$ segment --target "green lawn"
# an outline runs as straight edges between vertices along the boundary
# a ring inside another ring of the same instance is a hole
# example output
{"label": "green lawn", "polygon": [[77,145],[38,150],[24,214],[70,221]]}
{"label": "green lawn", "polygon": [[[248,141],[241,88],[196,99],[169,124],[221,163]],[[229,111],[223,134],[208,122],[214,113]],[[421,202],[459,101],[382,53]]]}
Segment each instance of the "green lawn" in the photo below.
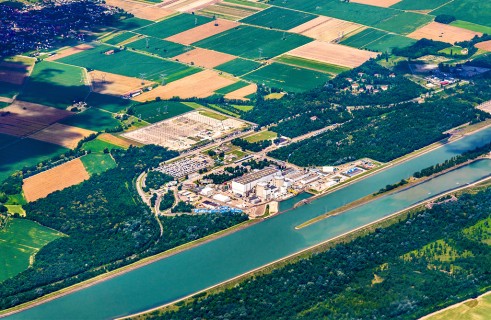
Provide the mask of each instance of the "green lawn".
{"label": "green lawn", "polygon": [[100,140],[96,138],[96,139],[87,142],[83,144],[83,149],[89,151],[91,151],[91,153],[103,153],[104,149],[107,148],[108,150],[115,149],[124,149],[120,147],[105,141]]}
{"label": "green lawn", "polygon": [[124,33],[120,33],[104,41],[104,42],[109,44],[116,45],[133,37],[137,35],[136,34],[129,32],[122,32]]}
{"label": "green lawn", "polygon": [[147,80],[160,80],[160,74],[167,74],[167,82],[171,79],[175,80],[200,71],[202,70],[198,68],[194,68],[175,62],[164,60],[146,55],[137,53],[133,51],[127,50],[120,51],[109,55],[103,53],[115,48],[105,45],[100,46],[63,58],[57,61],[65,63],[102,71],[133,77],[139,77],[144,73]]}
{"label": "green lawn", "polygon": [[291,65],[314,70],[321,72],[328,73],[334,76],[345,71],[350,70],[349,68],[330,64],[308,59],[292,56],[287,55],[283,55],[276,59],[276,61]]}
{"label": "green lawn", "polygon": [[247,112],[253,109],[255,107],[252,105],[233,105],[231,106],[238,110],[245,112]]}
{"label": "green lawn", "polygon": [[256,69],[261,66],[261,64],[257,62],[249,60],[241,59],[242,58],[237,58],[235,59],[215,67],[217,70],[229,73],[235,76],[241,76]]}
{"label": "green lawn", "polygon": [[239,26],[239,27],[223,32],[219,34],[194,43],[196,46],[223,52],[238,56],[252,59],[274,57],[288,51],[312,41],[310,38],[300,35],[249,26]]}
{"label": "green lawn", "polygon": [[0,230],[0,282],[12,277],[28,268],[31,257],[44,246],[50,242],[64,235],[63,234],[42,226],[32,221],[23,219],[12,219],[6,228]]}
{"label": "green lawn", "polygon": [[[176,56],[193,49],[192,47],[185,46],[177,43],[171,42],[152,37],[148,37],[126,44],[126,47],[146,52],[157,55],[164,58],[168,58]],[[148,42],[148,47],[146,46]]]}
{"label": "green lawn", "polygon": [[59,122],[61,123],[99,132],[117,127],[121,123],[116,119],[115,119],[111,113],[95,108],[90,108],[82,112],[69,117],[62,120]]}
{"label": "green lawn", "polygon": [[110,112],[116,113],[127,108],[136,103],[130,100],[108,95],[92,92],[85,101],[89,106],[109,111]]}
{"label": "green lawn", "polygon": [[212,21],[212,19],[208,17],[201,16],[184,13],[176,16],[173,16],[157,23],[152,24],[137,30],[135,32],[146,35],[154,37],[163,39],[195,27]]}
{"label": "green lawn", "polygon": [[277,133],[269,131],[263,131],[256,134],[246,137],[245,140],[252,143],[260,141],[269,140],[277,137]]}
{"label": "green lawn", "polygon": [[216,91],[215,92],[215,93],[224,95],[242,88],[247,86],[250,84],[248,83],[243,81],[239,81],[237,82],[232,84],[228,86],[222,88]]}
{"label": "green lawn", "polygon": [[475,24],[470,22],[459,20],[455,20],[457,21],[453,21],[450,25],[466,29],[473,31],[489,34],[491,34],[491,27],[481,26],[483,25]]}
{"label": "green lawn", "polygon": [[432,15],[447,14],[455,16],[459,20],[468,21],[476,24],[480,24],[486,26],[491,27],[491,1],[475,0],[455,0],[450,2],[436,10],[431,12]]}
{"label": "green lawn", "polygon": [[64,109],[75,101],[82,101],[89,92],[89,88],[84,84],[85,75],[85,71],[78,67],[65,65],[60,63],[47,61],[43,61],[36,64],[32,73],[17,99],[37,103]]}
{"label": "green lawn", "polygon": [[177,116],[179,115],[193,110],[194,109],[182,103],[173,101],[158,101],[152,102],[133,106],[132,109],[136,117],[141,117],[142,120],[152,123],[154,123]]}
{"label": "green lawn", "polygon": [[266,85],[270,87],[277,88],[290,92],[303,92],[325,84],[331,77],[327,74],[307,69],[287,65],[279,63],[273,63],[244,76],[245,79]]}
{"label": "green lawn", "polygon": [[245,18],[239,21],[244,23],[270,28],[284,30],[288,30],[300,25],[317,17],[318,16],[307,13],[285,9],[277,7],[271,7],[267,9]]}
{"label": "green lawn", "polygon": [[14,172],[21,169],[26,166],[33,166],[43,161],[68,151],[68,149],[49,143],[27,138],[23,139],[18,139],[4,134],[0,134],[0,181],[2,181]]}
{"label": "green lawn", "polygon": [[110,154],[98,153],[92,153],[82,157],[81,160],[85,168],[90,176],[104,172],[108,170],[116,167],[116,163],[113,159]]}

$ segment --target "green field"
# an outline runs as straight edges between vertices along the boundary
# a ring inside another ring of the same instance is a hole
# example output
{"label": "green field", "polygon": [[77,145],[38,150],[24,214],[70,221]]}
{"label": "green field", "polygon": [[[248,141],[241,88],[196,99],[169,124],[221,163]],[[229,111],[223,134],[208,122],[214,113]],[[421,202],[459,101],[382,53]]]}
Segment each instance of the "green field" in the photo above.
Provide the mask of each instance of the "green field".
{"label": "green field", "polygon": [[122,30],[131,30],[143,27],[153,23],[153,21],[137,18],[133,17],[128,19],[122,20],[116,23],[115,27]]}
{"label": "green field", "polygon": [[49,143],[27,138],[21,139],[13,138],[10,136],[0,134],[0,181],[2,181],[14,172],[21,169],[26,166],[33,166],[43,161],[68,151],[66,148]]}
{"label": "green field", "polygon": [[276,56],[312,41],[313,40],[304,36],[248,26],[241,26],[197,42],[194,45],[205,48],[223,52],[242,57],[254,59],[259,58],[270,58]]}
{"label": "green field", "polygon": [[89,106],[106,110],[110,112],[116,113],[127,108],[131,106],[134,102],[130,100],[108,95],[92,92],[85,101]]}
{"label": "green field", "polygon": [[364,48],[372,51],[385,52],[391,52],[395,48],[402,48],[410,46],[414,44],[416,40],[403,36],[392,34],[388,34],[384,36],[371,43],[366,45]]}
{"label": "green field", "polygon": [[199,113],[204,116],[205,116],[222,121],[227,119],[228,117],[218,113],[206,110],[203,110],[199,111]]}
{"label": "green field", "polygon": [[50,242],[64,235],[63,234],[51,229],[42,226],[30,220],[18,219],[12,219],[6,228],[0,230],[0,282],[1,282],[19,273],[28,268],[32,256],[44,246]]}
{"label": "green field", "polygon": [[261,8],[267,8],[270,6],[261,3],[248,1],[246,0],[224,0],[223,2],[227,3],[236,4],[248,7]]}
{"label": "green field", "polygon": [[249,83],[242,81],[238,81],[238,82],[222,88],[214,92],[218,93],[216,94],[220,94],[224,95],[242,88],[248,86],[249,84]]}
{"label": "green field", "polygon": [[136,34],[129,32],[125,32],[118,34],[104,41],[104,42],[109,44],[116,45],[133,37],[137,35]]}
{"label": "green field", "polygon": [[463,48],[459,46],[452,46],[439,51],[437,52],[442,53],[447,55],[460,56],[465,56],[468,54],[462,54],[462,52]]}
{"label": "green field", "polygon": [[405,10],[433,10],[451,1],[452,0],[430,0],[432,1],[424,0],[403,0],[391,6],[391,8],[393,8]]}
{"label": "green field", "polygon": [[253,109],[255,107],[252,105],[232,105],[232,107],[238,110],[245,112],[247,112]]}
{"label": "green field", "polygon": [[432,16],[411,12],[402,12],[398,14],[382,21],[373,25],[374,27],[388,31],[400,34],[408,34],[414,31],[420,27],[434,20]]}
{"label": "green field", "polygon": [[[126,47],[146,52],[157,55],[164,58],[168,58],[176,56],[193,49],[194,48],[186,46],[173,42],[167,41],[152,37],[146,37],[148,38],[143,38],[125,45]],[[148,48],[147,45],[147,40],[148,42]]]}
{"label": "green field", "polygon": [[491,27],[481,26],[483,25],[475,24],[470,22],[459,20],[457,20],[450,23],[450,25],[466,29],[473,31],[489,34],[491,34]]}
{"label": "green field", "polygon": [[109,149],[107,150],[116,149],[124,149],[120,147],[105,141],[100,140],[96,138],[96,139],[87,142],[83,144],[83,149],[89,151],[91,151],[91,153],[103,153],[104,149]]}
{"label": "green field", "polygon": [[1,82],[0,80],[0,97],[4,97],[11,98],[13,97],[20,91],[21,87],[20,85],[11,84],[6,82]]}
{"label": "green field", "polygon": [[270,87],[279,88],[286,91],[293,92],[300,92],[309,90],[322,85],[331,78],[329,75],[315,71],[291,66],[278,63],[274,63],[259,69],[245,76],[245,79],[259,83],[263,83]]}
{"label": "green field", "polygon": [[284,30],[288,30],[300,25],[317,17],[317,16],[310,14],[281,8],[277,7],[271,7],[267,9],[245,18],[239,21],[244,23],[249,24],[261,26],[269,28]]}
{"label": "green field", "polygon": [[241,76],[258,68],[261,64],[255,61],[247,60],[239,58],[235,59],[220,65],[214,68],[217,70],[229,73],[235,76]]}
{"label": "green field", "polygon": [[368,28],[364,30],[349,37],[344,39],[340,42],[341,44],[357,48],[362,48],[371,43],[389,34],[387,32],[371,28]]}
{"label": "green field", "polygon": [[0,109],[7,107],[9,105],[11,104],[6,102],[0,101]]}
{"label": "green field", "polygon": [[18,97],[21,100],[37,103],[64,109],[75,101],[82,101],[89,92],[89,88],[84,84],[85,72],[82,68],[62,64],[55,62],[43,61],[36,64],[32,73],[25,85],[21,93]]}
{"label": "green field", "polygon": [[208,17],[201,16],[183,13],[166,19],[157,23],[152,24],[145,27],[137,30],[138,33],[158,38],[163,39],[168,37],[182,32],[195,27],[212,21],[212,19]]}
{"label": "green field", "polygon": [[491,27],[491,1],[473,0],[455,0],[431,12],[432,15],[447,14],[455,16],[459,20],[468,21],[476,24],[480,24],[486,26]]}
{"label": "green field", "polygon": [[194,109],[190,107],[179,102],[171,101],[158,101],[133,106],[132,108],[133,114],[137,117],[141,117],[142,120],[152,123],[154,123],[177,116],[178,115],[194,110]]}
{"label": "green field", "polygon": [[269,131],[263,131],[256,134],[249,136],[244,139],[251,143],[252,143],[260,141],[269,140],[277,137],[277,133]]}
{"label": "green field", "polygon": [[92,49],[84,51],[80,53],[60,59],[59,61],[64,63],[107,72],[133,77],[139,77],[143,72],[148,80],[160,80],[159,75],[163,73],[168,75],[168,79],[176,80],[201,70],[197,68],[192,68],[182,64],[157,58],[152,57],[127,50],[120,51],[113,54],[107,55],[103,53],[115,48],[105,45],[101,45]]}
{"label": "green field", "polygon": [[345,71],[350,70],[349,68],[330,64],[308,59],[292,56],[287,55],[283,55],[276,59],[276,61],[291,65],[300,67],[310,69],[321,72],[328,73],[334,76]]}
{"label": "green field", "polygon": [[108,128],[111,129],[116,127],[121,123],[116,119],[115,119],[111,113],[95,108],[90,108],[82,112],[61,120],[60,123],[73,126],[79,127],[90,130],[101,132]]}
{"label": "green field", "polygon": [[98,153],[92,153],[82,157],[81,160],[85,168],[90,176],[104,172],[108,170],[116,167],[116,163],[110,154]]}

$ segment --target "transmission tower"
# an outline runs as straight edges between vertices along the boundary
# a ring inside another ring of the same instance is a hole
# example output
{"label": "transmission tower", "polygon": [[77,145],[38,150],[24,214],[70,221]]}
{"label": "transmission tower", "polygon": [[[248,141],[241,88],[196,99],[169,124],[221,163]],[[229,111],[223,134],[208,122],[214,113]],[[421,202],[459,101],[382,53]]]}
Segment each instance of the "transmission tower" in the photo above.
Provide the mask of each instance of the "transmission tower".
{"label": "transmission tower", "polygon": [[166,78],[167,74],[160,74],[161,81],[161,85],[164,86],[165,84],[165,76]]}
{"label": "transmission tower", "polygon": [[139,77],[141,80],[141,84],[143,85],[145,83],[146,73],[139,73]]}
{"label": "transmission tower", "polygon": [[148,50],[149,46],[149,38],[147,38],[149,37],[145,38],[146,43],[146,47]]}
{"label": "transmission tower", "polygon": [[258,49],[259,53],[259,59],[263,59],[262,58],[263,49],[261,48]]}

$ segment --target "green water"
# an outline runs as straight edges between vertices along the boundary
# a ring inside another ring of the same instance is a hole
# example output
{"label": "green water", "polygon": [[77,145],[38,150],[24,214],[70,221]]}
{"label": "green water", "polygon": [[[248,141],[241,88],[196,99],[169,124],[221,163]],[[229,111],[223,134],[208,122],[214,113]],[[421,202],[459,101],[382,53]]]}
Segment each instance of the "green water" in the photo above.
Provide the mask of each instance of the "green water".
{"label": "green water", "polygon": [[[491,174],[491,161],[486,160],[479,161],[407,190],[374,201],[336,216],[330,217],[300,230],[293,229],[298,225],[314,217],[377,191],[382,187],[408,177],[414,172],[491,141],[491,128],[490,128],[388,169],[288,212],[271,218],[250,227],[132,271],[104,282],[81,290],[11,316],[10,319],[107,319],[143,311],[175,300],[211,286],[281,258],[337,236],[384,217],[420,201],[467,183],[471,183]],[[295,200],[282,204],[282,209],[292,205]]]}

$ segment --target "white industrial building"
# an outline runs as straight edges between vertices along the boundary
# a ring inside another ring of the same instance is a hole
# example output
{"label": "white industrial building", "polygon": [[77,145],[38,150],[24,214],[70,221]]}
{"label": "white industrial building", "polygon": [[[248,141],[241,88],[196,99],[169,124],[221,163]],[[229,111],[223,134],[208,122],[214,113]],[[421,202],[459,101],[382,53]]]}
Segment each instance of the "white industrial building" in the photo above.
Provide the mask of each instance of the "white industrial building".
{"label": "white industrial building", "polygon": [[268,167],[258,171],[254,172],[244,175],[241,177],[237,178],[232,181],[232,189],[233,193],[238,194],[242,196],[246,196],[259,182],[268,182],[272,180],[275,175],[280,172],[278,169],[272,167]]}

